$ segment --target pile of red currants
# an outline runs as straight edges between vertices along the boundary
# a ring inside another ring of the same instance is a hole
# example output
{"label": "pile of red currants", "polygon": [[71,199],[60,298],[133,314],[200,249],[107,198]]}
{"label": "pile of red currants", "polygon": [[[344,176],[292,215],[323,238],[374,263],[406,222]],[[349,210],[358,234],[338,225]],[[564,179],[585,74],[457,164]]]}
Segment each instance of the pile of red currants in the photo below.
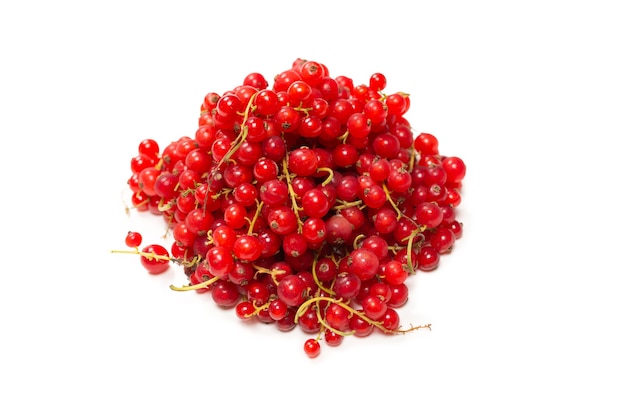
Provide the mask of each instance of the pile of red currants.
{"label": "pile of red currants", "polygon": [[303,347],[309,358],[319,356],[321,339],[331,346],[339,345],[346,335],[367,336],[374,332],[401,334],[431,325],[401,328],[398,308],[406,304],[409,294],[407,282],[417,271],[433,271],[462,235],[462,223],[455,217],[466,168],[462,158],[440,154],[437,137],[427,133],[415,134],[405,115],[410,106],[410,95],[400,92],[385,94],[386,78],[382,73],[373,74],[367,84],[356,84],[347,76],[331,77],[327,67],[319,62],[297,59],[290,68],[278,74],[270,83],[259,73],[249,73],[240,85],[221,94],[211,92],[204,97],[194,137],[184,136],[161,149],[155,139],[142,140],[130,164],[132,174],[128,181],[134,211],[148,211],[163,218],[174,241],[169,249],[155,243],[142,247],[142,235],[129,231],[125,243],[151,274],[163,273],[173,264],[183,268],[189,283],[171,289],[209,292],[217,306],[233,309],[241,320],[275,324],[281,332],[298,328],[310,335]]}

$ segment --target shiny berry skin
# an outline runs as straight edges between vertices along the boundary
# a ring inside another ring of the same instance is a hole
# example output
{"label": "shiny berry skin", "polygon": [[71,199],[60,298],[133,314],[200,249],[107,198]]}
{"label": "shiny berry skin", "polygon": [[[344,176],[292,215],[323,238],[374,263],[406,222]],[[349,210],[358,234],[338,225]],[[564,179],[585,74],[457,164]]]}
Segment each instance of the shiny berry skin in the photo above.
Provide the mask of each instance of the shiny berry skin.
{"label": "shiny berry skin", "polygon": [[142,237],[141,233],[133,231],[129,231],[126,236],[125,238],[125,242],[126,246],[133,248],[139,247],[141,245],[142,241]]}
{"label": "shiny berry skin", "polygon": [[140,155],[144,155],[156,160],[159,156],[159,144],[153,139],[144,139],[139,143],[138,148],[138,152]]}
{"label": "shiny berry skin", "polygon": [[369,85],[370,90],[379,91],[384,90],[386,86],[387,82],[386,76],[384,74],[380,73],[375,73],[370,76]]}
{"label": "shiny berry skin", "polygon": [[325,320],[333,329],[345,332],[349,330],[349,323],[351,312],[341,305],[336,303],[330,303],[325,310]]}
{"label": "shiny berry skin", "polygon": [[211,274],[217,277],[224,277],[229,274],[234,265],[234,260],[230,249],[226,247],[220,247],[216,246],[209,249],[205,257],[209,267]]}
{"label": "shiny berry skin", "polygon": [[438,226],[442,222],[443,218],[443,212],[439,205],[435,203],[429,202],[423,202],[417,205],[415,216],[418,223],[428,228],[434,228]]}
{"label": "shiny berry skin", "polygon": [[363,312],[371,319],[375,321],[380,320],[384,316],[387,309],[387,305],[385,301],[380,297],[375,295],[369,295],[364,298],[362,302]]}
{"label": "shiny berry skin", "polygon": [[250,301],[240,301],[236,306],[236,316],[245,321],[249,320],[254,316],[255,310],[254,304]]}
{"label": "shiny berry skin", "polygon": [[449,252],[455,242],[456,238],[454,232],[448,228],[443,227],[437,229],[430,237],[430,245],[438,251],[441,254]]}
{"label": "shiny berry skin", "polygon": [[[361,337],[365,337],[371,335],[374,330],[374,326],[371,322],[364,319],[358,315],[353,315],[350,319],[350,327],[353,332],[354,330],[354,335]],[[360,313],[363,314],[362,310]]]}
{"label": "shiny berry skin", "polygon": [[352,251],[350,255],[349,266],[349,272],[357,276],[361,281],[373,278],[378,271],[379,263],[378,257],[371,251],[365,248],[360,248]]}
{"label": "shiny berry skin", "polygon": [[289,172],[299,176],[311,176],[317,171],[317,154],[311,149],[302,147],[291,151],[288,156],[288,166]]}
{"label": "shiny berry skin", "polygon": [[442,161],[442,166],[447,174],[447,182],[454,184],[462,182],[465,177],[466,173],[466,166],[464,162],[461,158],[453,156],[445,157]]}
{"label": "shiny berry skin", "polygon": [[279,283],[277,287],[277,297],[288,306],[294,307],[302,304],[305,300],[307,296],[307,288],[305,282],[298,275],[292,274],[283,278]]}
{"label": "shiny berry skin", "polygon": [[272,231],[283,236],[295,231],[297,227],[297,218],[292,209],[286,206],[280,206],[270,211],[267,216],[267,223]]}
{"label": "shiny berry skin", "polygon": [[357,276],[347,272],[343,273],[338,275],[333,284],[332,289],[335,293],[337,297],[347,300],[354,298],[358,295],[361,289],[362,280]]}
{"label": "shiny berry skin", "polygon": [[439,142],[437,138],[433,135],[428,133],[421,133],[415,138],[414,142],[414,146],[415,150],[425,155],[435,155],[439,154]]}
{"label": "shiny berry skin", "polygon": [[433,270],[438,266],[440,259],[439,253],[437,249],[429,245],[430,246],[423,246],[419,251],[417,255],[417,260],[418,268],[423,271],[429,271]]}
{"label": "shiny berry skin", "polygon": [[141,250],[142,255],[140,256],[141,263],[146,270],[151,274],[160,274],[168,270],[170,265],[169,258],[169,253],[166,248],[158,244],[150,244]]}
{"label": "shiny berry skin", "polygon": [[335,332],[335,331],[328,329],[327,328],[324,332],[324,339],[325,341],[328,345],[333,347],[338,346],[343,342],[344,336]]}
{"label": "shiny berry skin", "polygon": [[235,284],[229,281],[224,280],[220,280],[214,284],[210,292],[213,299],[217,306],[224,308],[232,308],[236,306],[239,302],[241,300],[241,296]]}
{"label": "shiny berry skin", "polygon": [[304,351],[306,355],[310,358],[313,358],[318,357],[321,351],[321,347],[320,342],[314,339],[307,339],[304,344]]}
{"label": "shiny berry skin", "polygon": [[302,197],[302,207],[305,215],[312,218],[322,218],[328,213],[331,207],[331,203],[330,201],[321,188],[314,188],[305,192]]}
{"label": "shiny berry skin", "polygon": [[260,240],[256,236],[250,235],[242,235],[235,239],[233,244],[232,251],[235,257],[241,260],[251,262],[257,260],[261,255],[263,250],[263,246]]}
{"label": "shiny berry skin", "polygon": [[409,275],[408,271],[400,261],[396,260],[390,260],[384,264],[383,274],[385,282],[391,285],[399,285],[404,283],[408,279]]}

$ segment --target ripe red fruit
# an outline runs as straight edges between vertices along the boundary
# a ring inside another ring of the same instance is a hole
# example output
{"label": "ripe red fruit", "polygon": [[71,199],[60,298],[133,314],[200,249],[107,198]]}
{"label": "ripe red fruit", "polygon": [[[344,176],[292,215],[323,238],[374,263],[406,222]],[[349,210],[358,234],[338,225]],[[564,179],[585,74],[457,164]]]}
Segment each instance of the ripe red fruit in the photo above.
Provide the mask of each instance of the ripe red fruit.
{"label": "ripe red fruit", "polygon": [[373,252],[364,248],[360,248],[352,251],[349,257],[349,272],[357,276],[361,280],[368,280],[374,277],[378,270],[379,264],[379,260]]}
{"label": "ripe red fruit", "polygon": [[438,148],[439,144],[438,139],[434,135],[426,133],[420,133],[414,141],[414,146],[415,150],[425,155],[436,155],[440,153]]}
{"label": "ripe red fruit", "polygon": [[317,155],[312,149],[306,148],[299,148],[290,152],[288,156],[288,168],[290,172],[298,176],[311,176],[317,171]]}
{"label": "ripe red fruit", "polygon": [[431,202],[420,202],[417,206],[415,213],[416,220],[419,224],[423,225],[427,228],[435,228],[442,222],[443,218],[443,214],[442,210],[438,204]]}
{"label": "ripe red fruit", "polygon": [[295,307],[300,305],[305,301],[307,294],[306,284],[302,278],[294,274],[292,274],[283,278],[279,283],[277,287],[277,295],[279,299],[289,306]]}
{"label": "ripe red fruit", "polygon": [[442,166],[445,171],[447,175],[447,182],[452,184],[456,184],[461,183],[465,176],[466,172],[466,167],[464,162],[461,158],[454,156],[446,157],[442,160]]}
{"label": "ripe red fruit", "polygon": [[140,250],[142,235],[134,231],[125,235],[126,253],[140,255],[142,266],[155,275],[174,265],[181,267],[190,284],[172,289],[209,293],[218,307],[233,308],[237,317],[247,322],[273,323],[283,333],[296,328],[318,336],[306,340],[303,351],[311,358],[319,356],[321,340],[334,347],[350,334],[365,338],[376,330],[397,335],[422,327],[400,328],[399,308],[409,301],[408,281],[415,271],[433,271],[462,235],[464,226],[457,217],[467,167],[461,157],[441,155],[439,141],[433,134],[416,132],[406,118],[411,103],[409,94],[384,92],[388,81],[383,73],[373,73],[369,80],[359,81],[346,76],[333,76],[323,63],[298,58],[269,82],[261,73],[249,72],[240,83],[221,94],[209,92],[201,100],[197,128],[192,136],[183,136],[162,147],[153,139],[142,139],[131,161],[127,182],[132,210],[162,216],[172,240],[170,252],[155,243]]}
{"label": "ripe red fruit", "polygon": [[138,232],[133,231],[129,231],[126,236],[125,241],[126,246],[133,248],[139,247],[141,245],[142,241],[142,235]]}
{"label": "ripe red fruit", "polygon": [[170,267],[169,257],[169,253],[167,249],[161,245],[157,244],[150,244],[142,249],[140,258],[142,266],[151,274],[159,274],[165,272]]}
{"label": "ripe red fruit", "polygon": [[313,358],[317,357],[320,354],[321,350],[320,342],[314,339],[307,339],[304,344],[304,349],[305,353],[308,357]]}

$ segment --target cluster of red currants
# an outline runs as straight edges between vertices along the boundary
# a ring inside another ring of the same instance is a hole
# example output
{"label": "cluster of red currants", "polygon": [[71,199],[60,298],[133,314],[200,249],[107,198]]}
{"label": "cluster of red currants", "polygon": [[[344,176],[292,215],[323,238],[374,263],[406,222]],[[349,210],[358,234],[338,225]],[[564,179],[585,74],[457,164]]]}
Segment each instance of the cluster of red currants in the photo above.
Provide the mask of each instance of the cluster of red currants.
{"label": "cluster of red currants", "polygon": [[372,74],[368,84],[356,84],[347,76],[331,77],[325,64],[299,59],[269,82],[259,72],[246,75],[242,84],[222,94],[208,93],[202,102],[196,135],[182,137],[161,149],[153,139],[142,140],[130,165],[132,174],[127,184],[132,192],[132,206],[139,211],[149,211],[164,218],[174,240],[169,250],[158,244],[141,247],[141,233],[130,232],[125,243],[134,249],[149,273],[163,273],[172,263],[183,267],[190,284],[172,289],[209,292],[217,306],[234,309],[238,318],[275,324],[282,332],[298,327],[312,336],[303,345],[308,357],[318,356],[322,338],[331,346],[340,344],[345,335],[369,336],[373,331],[396,335],[431,325],[401,329],[398,309],[408,301],[407,280],[418,271],[434,270],[462,234],[462,223],[455,217],[466,168],[460,157],[441,155],[437,138],[428,133],[415,134],[405,116],[411,101],[406,93],[385,94],[386,78],[382,73]]}

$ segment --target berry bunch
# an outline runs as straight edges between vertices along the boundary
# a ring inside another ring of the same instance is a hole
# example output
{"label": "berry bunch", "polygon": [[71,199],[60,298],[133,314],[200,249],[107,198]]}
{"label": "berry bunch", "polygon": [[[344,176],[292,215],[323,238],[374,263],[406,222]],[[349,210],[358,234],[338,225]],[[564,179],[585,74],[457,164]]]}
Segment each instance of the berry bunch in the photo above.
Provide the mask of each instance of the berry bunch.
{"label": "berry bunch", "polygon": [[170,288],[208,293],[219,307],[234,309],[238,318],[275,324],[282,332],[298,327],[312,336],[304,343],[304,353],[313,358],[320,353],[320,339],[334,347],[347,335],[367,336],[374,332],[400,334],[431,325],[401,328],[398,309],[408,301],[407,280],[418,271],[432,271],[462,235],[462,223],[455,217],[466,168],[460,157],[441,155],[437,138],[428,133],[415,134],[405,115],[411,103],[406,93],[385,94],[386,78],[382,73],[372,74],[368,84],[356,84],[347,76],[331,77],[327,67],[319,62],[299,59],[269,82],[259,73],[249,73],[240,85],[222,94],[211,92],[204,97],[194,137],[183,136],[162,149],[152,138],[141,141],[130,165],[132,173],[128,181],[134,209],[162,216],[174,239],[169,250],[158,244],[141,247],[141,233],[129,232],[125,241],[150,273],[159,274],[174,264],[182,266],[190,284]]}

